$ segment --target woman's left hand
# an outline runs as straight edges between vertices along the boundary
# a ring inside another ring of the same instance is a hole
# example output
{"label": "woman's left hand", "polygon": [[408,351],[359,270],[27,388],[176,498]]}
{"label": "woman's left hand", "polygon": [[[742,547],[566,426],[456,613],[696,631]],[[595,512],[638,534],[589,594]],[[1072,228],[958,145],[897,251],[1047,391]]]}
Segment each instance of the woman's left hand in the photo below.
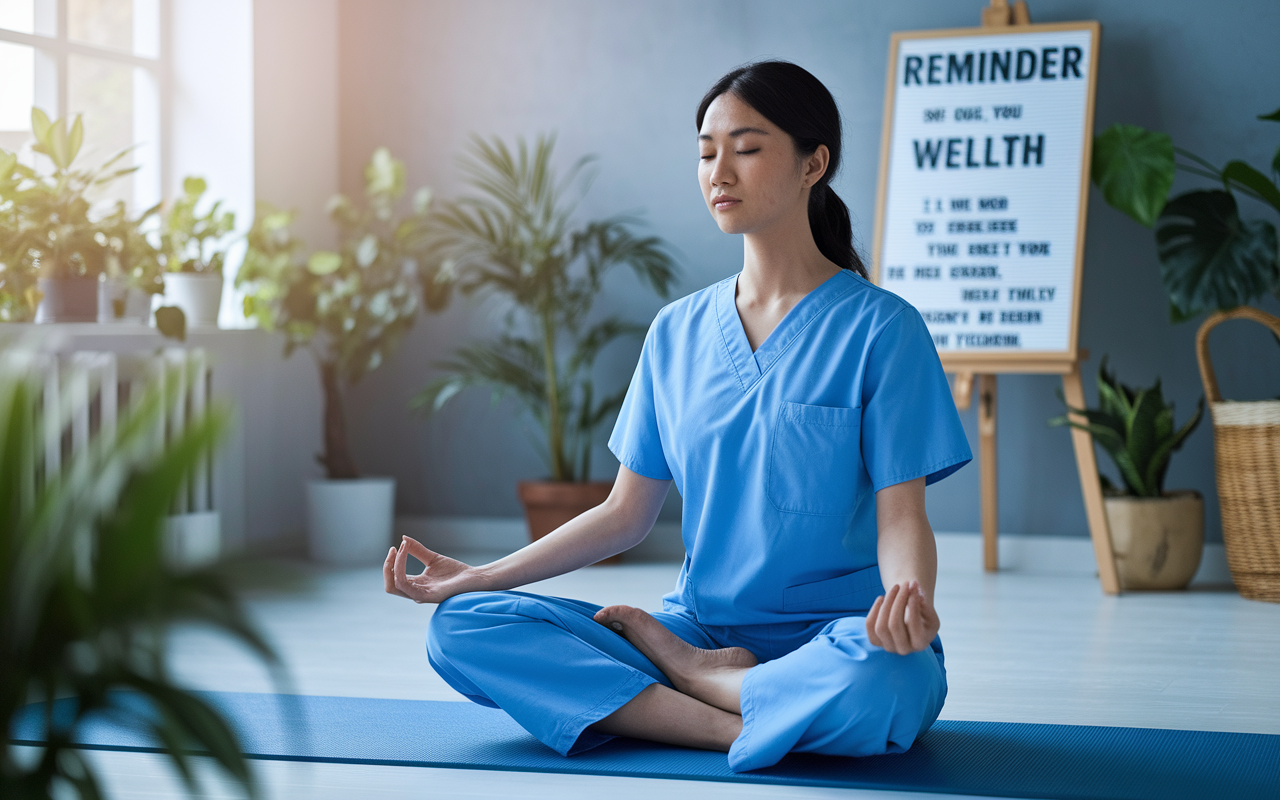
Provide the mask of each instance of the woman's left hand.
{"label": "woman's left hand", "polygon": [[932,605],[925,596],[918,581],[912,581],[906,584],[896,584],[884,595],[876,599],[866,619],[866,629],[869,643],[901,656],[926,649],[936,636],[940,628],[940,621]]}

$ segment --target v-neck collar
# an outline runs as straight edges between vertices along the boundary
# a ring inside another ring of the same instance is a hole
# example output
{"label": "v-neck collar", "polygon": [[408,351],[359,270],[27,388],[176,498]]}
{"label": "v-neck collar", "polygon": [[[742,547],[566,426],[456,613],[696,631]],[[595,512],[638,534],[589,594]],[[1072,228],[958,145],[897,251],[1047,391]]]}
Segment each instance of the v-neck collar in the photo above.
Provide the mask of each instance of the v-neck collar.
{"label": "v-neck collar", "polygon": [[757,349],[753,352],[736,307],[736,288],[741,272],[723,281],[718,285],[715,296],[717,318],[728,356],[744,392],[754,385],[783,354],[799,333],[832,302],[851,289],[856,281],[848,270],[842,269],[807,294],[793,306]]}

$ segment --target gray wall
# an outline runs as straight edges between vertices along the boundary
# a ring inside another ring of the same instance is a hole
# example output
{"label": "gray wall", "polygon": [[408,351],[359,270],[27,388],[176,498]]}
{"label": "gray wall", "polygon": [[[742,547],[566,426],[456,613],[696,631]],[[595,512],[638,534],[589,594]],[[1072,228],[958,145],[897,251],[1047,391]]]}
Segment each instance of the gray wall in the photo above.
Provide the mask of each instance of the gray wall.
{"label": "gray wall", "polygon": [[[599,154],[600,175],[582,207],[592,217],[635,209],[677,250],[684,272],[676,295],[688,293],[741,269],[741,242],[720,233],[704,208],[695,178],[694,110],[702,91],[722,73],[740,62],[766,55],[791,59],[811,70],[833,91],[846,119],[846,162],[834,185],[853,211],[859,238],[870,248],[888,43],[893,30],[974,26],[982,3],[763,2],[458,0],[454,2],[339,0],[340,183],[347,193],[360,193],[362,166],[375,146],[386,145],[408,162],[410,185],[428,184],[445,197],[461,189],[454,159],[472,132],[510,136],[556,130],[562,164],[584,153]],[[1098,130],[1123,121],[1171,132],[1176,142],[1218,163],[1237,157],[1266,165],[1280,140],[1280,125],[1253,120],[1280,105],[1274,80],[1280,69],[1273,33],[1280,28],[1280,4],[1264,0],[1216,5],[1211,12],[1190,1],[1117,3],[1036,0],[1031,7],[1036,22],[1100,19],[1103,30],[1096,118]],[[396,358],[353,391],[350,411],[357,455],[365,471],[399,478],[399,514],[413,515],[517,516],[514,481],[546,474],[510,401],[492,409],[486,392],[466,394],[435,420],[414,420],[405,411],[410,396],[434,374],[431,364],[460,343],[493,330],[498,311],[490,304],[456,303],[446,313],[423,319]],[[1108,352],[1123,381],[1141,385],[1160,377],[1184,419],[1201,393],[1193,350],[1194,324],[1169,325],[1151,234],[1103,204],[1096,190],[1091,193],[1080,336],[1094,358],[1087,365],[1090,400],[1098,356]],[[1004,532],[1087,536],[1069,435],[1044,423],[1060,411],[1053,377],[1008,376],[999,381],[1001,527]],[[1223,388],[1238,400],[1280,395],[1280,349],[1263,333],[1238,322],[1222,330],[1213,347]],[[929,490],[929,514],[937,530],[978,530],[977,469],[975,464]],[[1168,486],[1197,488],[1208,497],[1209,538],[1221,538],[1213,480],[1211,428],[1207,420],[1173,461]],[[602,297],[600,309],[647,322],[663,302],[621,274]],[[597,380],[626,382],[639,351],[638,340],[606,350]],[[611,478],[618,466],[601,441],[595,461],[597,477]],[[678,519],[680,498],[672,491],[662,518]],[[976,452],[974,412],[963,415]],[[1245,200],[1248,217],[1267,211]]]}

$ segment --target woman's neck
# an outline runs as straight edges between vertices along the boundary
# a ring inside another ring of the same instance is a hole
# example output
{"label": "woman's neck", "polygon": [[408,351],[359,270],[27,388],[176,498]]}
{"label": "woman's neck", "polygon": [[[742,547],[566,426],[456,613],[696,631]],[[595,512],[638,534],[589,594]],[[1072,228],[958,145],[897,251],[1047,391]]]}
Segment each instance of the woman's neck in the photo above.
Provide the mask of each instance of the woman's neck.
{"label": "woman's neck", "polygon": [[838,272],[841,268],[826,258],[817,247],[812,234],[805,205],[801,205],[798,213],[794,213],[765,229],[744,234],[744,265],[738,284],[738,295],[752,305],[771,305],[777,301],[804,296]]}

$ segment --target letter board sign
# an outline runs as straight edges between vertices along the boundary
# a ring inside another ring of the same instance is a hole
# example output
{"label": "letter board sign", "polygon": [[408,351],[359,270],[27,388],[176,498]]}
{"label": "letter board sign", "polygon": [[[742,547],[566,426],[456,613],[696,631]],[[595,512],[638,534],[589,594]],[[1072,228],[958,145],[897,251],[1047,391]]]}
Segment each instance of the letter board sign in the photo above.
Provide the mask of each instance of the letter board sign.
{"label": "letter board sign", "polygon": [[916,306],[927,323],[944,364],[1023,364],[1041,359],[1075,359],[1099,24],[1095,22],[894,33],[891,40],[873,259],[873,280]]}

